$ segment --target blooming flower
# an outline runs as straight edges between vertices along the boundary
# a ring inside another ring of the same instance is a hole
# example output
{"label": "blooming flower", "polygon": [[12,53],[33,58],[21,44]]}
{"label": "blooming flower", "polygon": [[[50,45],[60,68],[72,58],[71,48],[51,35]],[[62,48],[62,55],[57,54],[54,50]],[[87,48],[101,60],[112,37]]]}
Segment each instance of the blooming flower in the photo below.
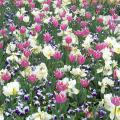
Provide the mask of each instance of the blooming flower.
{"label": "blooming flower", "polygon": [[9,82],[11,83],[7,83],[7,85],[3,87],[3,94],[6,96],[17,95],[19,92],[20,88],[20,84],[17,82]]}

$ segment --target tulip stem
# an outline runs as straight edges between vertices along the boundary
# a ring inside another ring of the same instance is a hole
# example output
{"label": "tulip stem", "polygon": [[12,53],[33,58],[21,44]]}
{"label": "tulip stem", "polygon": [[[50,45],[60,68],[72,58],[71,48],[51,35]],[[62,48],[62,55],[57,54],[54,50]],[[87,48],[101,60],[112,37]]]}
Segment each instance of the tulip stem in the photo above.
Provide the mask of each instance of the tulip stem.
{"label": "tulip stem", "polygon": [[114,119],[113,120],[117,119],[116,118],[116,107],[115,105],[114,117]]}

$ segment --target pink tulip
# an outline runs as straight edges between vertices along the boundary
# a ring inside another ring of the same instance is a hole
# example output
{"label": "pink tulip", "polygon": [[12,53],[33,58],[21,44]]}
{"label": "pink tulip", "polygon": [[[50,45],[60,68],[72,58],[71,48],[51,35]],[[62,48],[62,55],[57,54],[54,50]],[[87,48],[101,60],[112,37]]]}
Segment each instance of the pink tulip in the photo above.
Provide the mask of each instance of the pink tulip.
{"label": "pink tulip", "polygon": [[64,73],[62,71],[58,70],[57,69],[54,73],[54,75],[57,80],[61,79],[64,75]]}
{"label": "pink tulip", "polygon": [[0,6],[4,5],[5,0],[0,0]]}
{"label": "pink tulip", "polygon": [[32,74],[28,76],[28,80],[33,83],[36,82],[37,78],[35,74]]}
{"label": "pink tulip", "polygon": [[10,25],[9,29],[10,29],[11,32],[14,32],[16,30],[16,26],[14,25]]}
{"label": "pink tulip", "polygon": [[24,68],[27,68],[30,64],[28,60],[27,59],[23,59],[20,61],[20,65]]}
{"label": "pink tulip", "polygon": [[70,44],[72,41],[71,35],[70,37],[69,35],[65,37],[65,40],[67,44]]}
{"label": "pink tulip", "polygon": [[61,52],[57,51],[55,52],[53,57],[55,58],[53,59],[59,60],[63,57],[62,56]]}
{"label": "pink tulip", "polygon": [[5,29],[1,29],[0,32],[0,33],[4,38],[7,34]]}
{"label": "pink tulip", "polygon": [[85,15],[86,18],[89,19],[92,17],[91,13],[90,12],[86,12]]}
{"label": "pink tulip", "polygon": [[81,21],[81,27],[83,27],[83,28],[87,26],[89,24],[85,21]]}
{"label": "pink tulip", "polygon": [[96,20],[100,23],[103,23],[103,18],[99,18]]}
{"label": "pink tulip", "polygon": [[23,21],[23,17],[25,16],[21,15],[17,18],[21,21]]}
{"label": "pink tulip", "polygon": [[76,58],[76,56],[72,54],[69,55],[69,60],[71,63],[75,62]]}
{"label": "pink tulip", "polygon": [[102,55],[99,51],[95,51],[94,49],[93,53],[92,53],[94,58],[96,59],[100,59],[102,56]]}
{"label": "pink tulip", "polygon": [[23,43],[17,43],[16,45],[21,51],[25,48],[24,47]]}
{"label": "pink tulip", "polygon": [[16,0],[16,3],[15,3],[17,7],[22,7],[23,5],[23,0]]}
{"label": "pink tulip", "polygon": [[26,30],[26,28],[27,27],[23,26],[20,28],[20,32],[21,34],[25,34]]}
{"label": "pink tulip", "polygon": [[115,80],[118,79],[118,74],[117,76],[118,72],[118,69],[116,69],[118,68],[114,69],[113,73],[113,77]]}
{"label": "pink tulip", "polygon": [[56,84],[56,88],[59,92],[64,91],[68,89],[68,84],[63,82],[64,81],[60,81],[60,79]]}
{"label": "pink tulip", "polygon": [[55,95],[56,104],[57,103],[65,103],[67,101],[67,97],[65,93],[64,92],[60,92],[60,93]]}
{"label": "pink tulip", "polygon": [[24,48],[30,47],[30,42],[29,41],[25,41],[23,44]]}
{"label": "pink tulip", "polygon": [[31,8],[35,8],[35,3],[31,2],[30,5]]}
{"label": "pink tulip", "polygon": [[60,15],[61,18],[65,17],[66,13],[65,9],[64,11],[61,12]]}
{"label": "pink tulip", "polygon": [[80,85],[81,83],[82,87],[87,88],[89,85],[89,81],[87,80],[82,79],[81,81],[80,79]]}
{"label": "pink tulip", "polygon": [[81,64],[81,65],[85,63],[86,59],[84,56],[81,55],[77,57],[79,58],[77,59],[79,64]]}
{"label": "pink tulip", "polygon": [[112,97],[111,100],[112,104],[114,104],[116,106],[120,106],[120,97],[116,96],[117,97]]}
{"label": "pink tulip", "polygon": [[36,15],[38,16],[35,16],[34,20],[35,18],[35,22],[40,23],[41,21],[41,20],[40,16]]}
{"label": "pink tulip", "polygon": [[36,32],[40,32],[41,31],[41,27],[38,23],[37,26],[36,24],[34,29]]}
{"label": "pink tulip", "polygon": [[67,20],[70,22],[72,22],[73,19],[72,16],[67,16]]}
{"label": "pink tulip", "polygon": [[88,49],[88,54],[91,55],[93,54],[94,50],[91,48]]}
{"label": "pink tulip", "polygon": [[96,50],[99,50],[100,51],[109,46],[108,45],[107,43],[99,43],[97,44],[96,45]]}
{"label": "pink tulip", "polygon": [[64,31],[67,29],[67,24],[64,24],[64,23],[60,25],[60,29]]}
{"label": "pink tulip", "polygon": [[43,37],[44,41],[47,43],[49,43],[52,39],[54,37],[50,36],[52,35],[50,34],[48,32],[44,34]]}
{"label": "pink tulip", "polygon": [[23,53],[25,57],[30,57],[31,53],[31,51],[26,49],[25,50],[24,48]]}
{"label": "pink tulip", "polygon": [[102,33],[103,28],[100,26],[99,25],[96,29],[96,31],[100,33],[101,31]]}
{"label": "pink tulip", "polygon": [[59,23],[57,22],[59,21],[54,18],[52,21],[52,25],[53,23],[54,27],[58,27]]}
{"label": "pink tulip", "polygon": [[4,72],[6,73],[3,73],[1,77],[3,79],[1,80],[8,81],[11,79],[11,74],[8,72]]}
{"label": "pink tulip", "polygon": [[1,41],[0,43],[0,49],[4,48],[3,47],[3,43]]}

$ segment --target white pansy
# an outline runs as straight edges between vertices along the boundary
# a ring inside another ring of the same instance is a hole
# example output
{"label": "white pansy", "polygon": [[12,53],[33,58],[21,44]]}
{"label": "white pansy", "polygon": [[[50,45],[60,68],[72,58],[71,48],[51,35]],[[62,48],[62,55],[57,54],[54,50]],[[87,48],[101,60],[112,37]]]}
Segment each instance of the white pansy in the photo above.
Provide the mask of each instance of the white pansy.
{"label": "white pansy", "polygon": [[104,98],[103,101],[105,110],[106,109],[109,111],[111,111],[114,106],[111,102],[112,94],[111,93],[109,94],[104,94]]}
{"label": "white pansy", "polygon": [[112,37],[106,37],[108,38],[103,41],[106,43],[111,47],[115,45],[117,41],[116,42],[116,38]]}
{"label": "white pansy", "polygon": [[69,72],[71,70],[71,66],[69,65],[64,65],[64,67],[60,69],[61,71],[65,72]]}
{"label": "white pansy", "polygon": [[28,23],[30,18],[28,17],[30,16],[24,16],[23,19],[24,22]]}
{"label": "white pansy", "polygon": [[77,56],[80,55],[81,55],[81,54],[80,50],[76,47],[72,47],[72,49],[70,53],[70,54],[77,55]]}
{"label": "white pansy", "polygon": [[50,45],[45,45],[42,51],[44,56],[48,59],[49,59],[53,56],[55,52],[54,48]]}
{"label": "white pansy", "polygon": [[76,80],[73,80],[68,78],[64,78],[62,81],[66,83],[67,85],[68,83],[68,87],[67,91],[70,97],[72,94],[78,94],[79,92],[79,90],[75,87],[76,85]]}
{"label": "white pansy", "polygon": [[113,81],[107,77],[106,77],[102,79],[102,82],[99,81],[98,83],[101,87],[101,93],[104,93],[106,88],[109,86],[112,87],[114,86],[114,81]]}
{"label": "white pansy", "polygon": [[10,61],[14,61],[19,62],[19,58],[18,57],[19,53],[13,53],[8,57],[7,58],[8,62],[10,59]]}
{"label": "white pansy", "polygon": [[31,74],[32,73],[32,69],[29,65],[28,67],[23,70],[25,71],[20,72],[23,77],[25,77]]}
{"label": "white pansy", "polygon": [[86,10],[85,9],[81,9],[79,12],[81,16],[85,16]]}
{"label": "white pansy", "polygon": [[109,48],[106,48],[102,50],[102,54],[104,54],[102,56],[104,60],[109,60],[107,61],[111,60],[112,53],[111,52]]}
{"label": "white pansy", "polygon": [[16,46],[16,45],[12,43],[11,43],[7,45],[6,52],[7,54],[11,54],[14,50],[15,52]]}
{"label": "white pansy", "polygon": [[10,82],[9,84],[8,82],[6,86],[3,86],[3,94],[6,96],[17,95],[19,93],[20,85],[18,82]]}
{"label": "white pansy", "polygon": [[86,50],[87,49],[91,47],[91,43],[93,40],[92,35],[89,34],[85,39],[82,45],[82,48],[83,46]]}
{"label": "white pansy", "polygon": [[46,79],[48,74],[48,70],[45,63],[41,63],[40,65],[36,66],[36,68],[34,72],[37,76],[37,77],[39,80],[44,79]]}
{"label": "white pansy", "polygon": [[75,76],[85,77],[86,75],[85,70],[83,69],[78,68],[74,68],[69,72]]}
{"label": "white pansy", "polygon": [[113,50],[115,53],[120,54],[120,42],[117,42],[117,43],[113,45]]}
{"label": "white pansy", "polygon": [[33,114],[27,117],[26,120],[51,120],[52,119],[52,115],[48,114],[48,113],[43,111],[39,111],[39,112]]}

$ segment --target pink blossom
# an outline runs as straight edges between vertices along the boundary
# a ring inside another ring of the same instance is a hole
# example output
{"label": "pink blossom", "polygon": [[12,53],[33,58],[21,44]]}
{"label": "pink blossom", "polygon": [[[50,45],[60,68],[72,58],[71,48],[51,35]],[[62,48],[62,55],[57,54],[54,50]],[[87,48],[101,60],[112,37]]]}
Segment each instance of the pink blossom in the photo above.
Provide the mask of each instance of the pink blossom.
{"label": "pink blossom", "polygon": [[16,26],[11,24],[9,28],[11,32],[14,32],[16,30]]}
{"label": "pink blossom", "polygon": [[64,82],[59,80],[56,84],[56,88],[59,92],[64,91],[68,89],[68,84]]}
{"label": "pink blossom", "polygon": [[44,34],[43,37],[44,41],[47,43],[49,43],[52,39],[51,33],[50,35],[48,32]]}
{"label": "pink blossom", "polygon": [[62,23],[60,26],[60,29],[64,31],[67,29],[67,24]]}
{"label": "pink blossom", "polygon": [[41,27],[38,23],[37,26],[36,24],[34,29],[36,32],[40,32],[41,31]]}
{"label": "pink blossom", "polygon": [[65,74],[61,71],[57,69],[54,73],[54,75],[57,80],[61,79],[64,75]]}
{"label": "pink blossom", "polygon": [[58,60],[62,58],[62,55],[60,51],[57,51],[55,52],[53,58],[54,56],[54,59]]}
{"label": "pink blossom", "polygon": [[75,62],[76,58],[76,56],[72,54],[69,55],[69,60],[71,63]]}
{"label": "pink blossom", "polygon": [[4,4],[5,0],[0,0],[0,6],[2,6]]}
{"label": "pink blossom", "polygon": [[100,23],[103,23],[103,18],[99,18],[96,20]]}
{"label": "pink blossom", "polygon": [[56,104],[57,103],[64,103],[68,100],[67,99],[66,93],[62,92],[60,92],[60,93],[55,95]]}
{"label": "pink blossom", "polygon": [[92,17],[91,13],[90,12],[86,12],[85,15],[86,18],[89,19]]}
{"label": "pink blossom", "polygon": [[117,72],[118,74],[118,69],[116,69],[118,68],[114,69],[113,73],[113,77],[115,80],[118,79]]}
{"label": "pink blossom", "polygon": [[27,59],[23,59],[20,61],[20,65],[24,68],[28,67],[30,64],[28,60]]}
{"label": "pink blossom", "polygon": [[8,81],[11,79],[11,74],[8,72],[4,72],[1,77],[3,79],[1,80]]}
{"label": "pink blossom", "polygon": [[65,40],[67,44],[70,44],[72,41],[71,35],[70,37],[69,35],[65,37]]}
{"label": "pink blossom", "polygon": [[30,5],[31,8],[35,8],[35,3],[31,2]]}
{"label": "pink blossom", "polygon": [[0,49],[4,48],[3,47],[3,43],[1,41],[0,43]]}
{"label": "pink blossom", "polygon": [[116,96],[117,97],[112,97],[111,100],[112,104],[114,104],[116,106],[120,106],[120,97]]}
{"label": "pink blossom", "polygon": [[17,43],[16,45],[21,51],[25,48],[24,47],[23,43]]}
{"label": "pink blossom", "polygon": [[29,41],[25,41],[23,44],[24,48],[26,48],[30,46],[30,42]]}
{"label": "pink blossom", "polygon": [[87,88],[89,85],[89,81],[84,79],[83,79],[79,81],[81,82],[79,83],[83,86],[81,87]]}
{"label": "pink blossom", "polygon": [[59,24],[57,19],[53,18],[52,23],[54,26],[54,27],[58,27]]}
{"label": "pink blossom", "polygon": [[40,23],[41,21],[41,20],[40,16],[36,15],[38,16],[34,16],[36,17],[34,18],[35,22]]}
{"label": "pink blossom", "polygon": [[1,29],[0,32],[0,33],[4,38],[7,34],[5,29]]}
{"label": "pink blossom", "polygon": [[100,26],[99,25],[96,29],[96,31],[100,33],[101,31],[102,33],[103,28]]}
{"label": "pink blossom", "polygon": [[25,34],[26,30],[26,28],[27,27],[23,26],[20,28],[20,32],[21,34]]}
{"label": "pink blossom", "polygon": [[100,59],[102,56],[101,52],[97,51],[94,50],[92,54],[95,59]]}
{"label": "pink blossom", "polygon": [[36,82],[37,78],[35,74],[32,74],[28,76],[28,80],[33,83]]}
{"label": "pink blossom", "polygon": [[31,53],[31,51],[27,49],[24,49],[23,52],[25,57],[30,57]]}
{"label": "pink blossom", "polygon": [[80,65],[81,63],[81,65],[85,63],[86,59],[84,56],[80,55],[80,57],[79,55],[77,60]]}
{"label": "pink blossom", "polygon": [[67,19],[70,23],[73,19],[72,16],[69,16],[68,14]]}
{"label": "pink blossom", "polygon": [[23,17],[25,16],[21,15],[18,17],[20,21],[23,21]]}
{"label": "pink blossom", "polygon": [[109,46],[108,45],[107,43],[99,43],[97,44],[96,45],[96,50],[99,50],[100,51]]}

